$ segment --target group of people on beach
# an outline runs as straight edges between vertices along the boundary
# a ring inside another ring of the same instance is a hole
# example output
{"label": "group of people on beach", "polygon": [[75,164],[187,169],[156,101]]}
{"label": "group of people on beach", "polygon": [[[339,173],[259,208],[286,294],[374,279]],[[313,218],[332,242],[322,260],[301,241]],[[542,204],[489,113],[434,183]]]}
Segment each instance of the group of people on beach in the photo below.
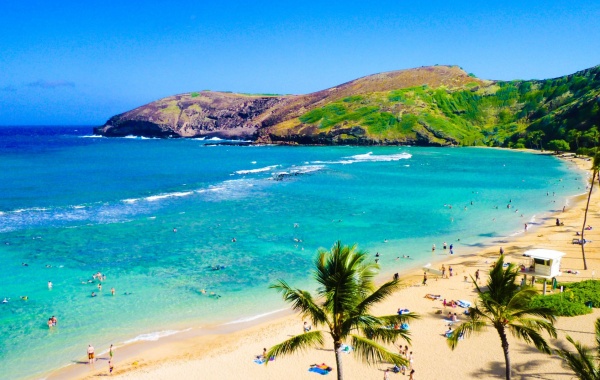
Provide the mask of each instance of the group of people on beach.
{"label": "group of people on beach", "polygon": [[[88,364],[93,365],[94,363],[97,359],[95,356],[95,348],[90,344],[89,343],[87,350]],[[109,350],[108,354],[109,356],[108,363],[109,371],[109,375],[112,375],[114,368],[113,362],[114,348],[113,344],[111,344]]]}
{"label": "group of people on beach", "polygon": [[[449,252],[452,256],[454,253],[454,245],[452,244],[448,245],[447,242],[443,242],[443,246],[444,253],[448,248],[449,250]],[[434,253],[436,249],[436,245],[434,244],[432,244],[432,253]]]}

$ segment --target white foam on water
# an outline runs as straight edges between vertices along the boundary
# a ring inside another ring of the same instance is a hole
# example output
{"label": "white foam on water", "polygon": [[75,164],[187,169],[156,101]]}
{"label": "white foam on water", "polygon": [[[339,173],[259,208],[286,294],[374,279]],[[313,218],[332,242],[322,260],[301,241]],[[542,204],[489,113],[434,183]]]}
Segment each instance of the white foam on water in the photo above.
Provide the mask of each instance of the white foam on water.
{"label": "white foam on water", "polygon": [[217,137],[213,137],[207,140],[214,141],[223,141],[225,140]]}
{"label": "white foam on water", "polygon": [[87,135],[83,136],[79,136],[79,138],[105,138],[105,136],[99,135]]}
{"label": "white foam on water", "polygon": [[355,162],[382,162],[397,161],[403,159],[408,159],[412,157],[412,155],[408,153],[400,153],[388,155],[373,155],[372,152],[367,152],[369,153],[356,155],[348,157],[349,158],[355,160]]}
{"label": "white foam on water", "polygon": [[141,334],[134,338],[123,342],[125,344],[129,344],[141,341],[156,341],[162,338],[186,331],[189,331],[190,329],[184,330],[168,330],[153,332],[151,333]]}
{"label": "white foam on water", "polygon": [[237,174],[242,175],[270,171],[280,166],[281,165],[273,165],[265,167],[254,169],[245,170],[241,170],[234,172]]}
{"label": "white foam on water", "polygon": [[292,173],[308,174],[309,173],[315,172],[321,170],[325,168],[325,165],[307,165],[305,166],[301,166],[296,168],[292,170]]}
{"label": "white foam on water", "polygon": [[228,325],[242,323],[251,321],[259,319],[265,317],[269,315],[275,314],[288,309],[284,308],[265,313],[243,318],[237,319],[233,321],[222,324],[224,325]]}
{"label": "white foam on water", "polygon": [[357,163],[370,162],[387,162],[398,161],[404,159],[408,159],[412,157],[412,155],[408,153],[400,153],[388,155],[375,155],[371,152],[367,153],[345,157],[341,160],[333,161],[313,161],[312,164],[341,164],[345,165]]}
{"label": "white foam on water", "polygon": [[151,196],[144,198],[146,200],[151,202],[169,198],[178,197],[183,197],[191,195],[195,192],[191,191],[188,191],[186,192],[178,192],[168,193]]}

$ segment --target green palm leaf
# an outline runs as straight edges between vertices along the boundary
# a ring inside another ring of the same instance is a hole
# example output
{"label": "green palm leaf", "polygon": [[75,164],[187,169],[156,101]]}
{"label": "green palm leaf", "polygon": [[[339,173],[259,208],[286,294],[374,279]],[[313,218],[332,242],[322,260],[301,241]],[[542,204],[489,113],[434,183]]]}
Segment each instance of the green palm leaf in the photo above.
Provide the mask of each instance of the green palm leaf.
{"label": "green palm leaf", "polygon": [[[309,292],[293,288],[283,280],[279,280],[270,287],[282,293],[283,299],[292,305],[294,310],[311,319],[315,326],[322,325],[328,328],[327,334],[332,337],[336,358],[338,379],[342,380],[343,375],[340,348],[343,342],[350,340],[354,348],[354,355],[371,364],[382,361],[398,364],[405,364],[407,360],[389,350],[383,345],[395,343],[398,339],[410,342],[410,335],[407,331],[388,328],[389,326],[418,318],[415,313],[380,317],[373,316],[369,312],[374,306],[393,294],[399,287],[398,281],[389,281],[376,288],[373,281],[379,270],[378,265],[370,261],[365,251],[358,250],[356,245],[344,246],[338,240],[330,250],[319,250],[314,263],[315,267],[313,274],[318,286],[316,293],[318,303]],[[322,332],[314,331],[293,337],[271,348],[267,355],[282,356],[323,343],[324,336]]]}
{"label": "green palm leaf", "polygon": [[[298,335],[297,335],[289,339],[270,348],[265,356],[268,358],[282,356],[296,352],[319,346],[323,346],[324,342],[323,333],[319,330]],[[266,365],[270,360],[265,360]]]}
{"label": "green palm leaf", "polygon": [[356,355],[359,359],[368,364],[372,364],[382,362],[392,363],[399,366],[408,364],[407,360],[400,355],[392,352],[385,348],[385,347],[370,339],[355,335],[351,335],[351,341]]}
{"label": "green palm leaf", "polygon": [[[476,305],[469,309],[469,320],[459,326],[448,339],[448,343],[451,349],[455,349],[460,339],[468,337],[483,330],[487,326],[493,326],[501,339],[506,363],[508,368],[509,358],[509,346],[506,337],[506,329],[510,331],[512,336],[534,346],[540,351],[550,354],[551,351],[547,342],[541,334],[542,330],[552,337],[556,337],[556,331],[554,327],[555,317],[550,309],[530,306],[532,298],[537,294],[536,290],[530,287],[520,288],[516,280],[520,273],[513,263],[504,267],[504,256],[502,255],[490,270],[488,280],[485,288],[480,288],[476,282],[472,279],[478,291],[478,301]],[[510,380],[511,374],[510,368],[506,369],[506,379]]]}

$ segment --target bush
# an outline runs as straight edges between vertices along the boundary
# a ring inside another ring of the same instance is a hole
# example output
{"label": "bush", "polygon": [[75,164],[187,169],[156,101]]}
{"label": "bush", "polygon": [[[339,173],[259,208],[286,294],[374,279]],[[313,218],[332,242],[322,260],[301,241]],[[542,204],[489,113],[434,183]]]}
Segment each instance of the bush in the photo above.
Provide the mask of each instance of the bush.
{"label": "bush", "polygon": [[591,313],[592,309],[588,307],[584,304],[567,299],[568,297],[566,293],[560,293],[544,296],[536,296],[533,300],[531,306],[536,307],[544,307],[552,309],[555,315],[560,316],[577,316]]}
{"label": "bush", "polygon": [[574,295],[576,301],[583,303],[591,301],[594,308],[600,308],[600,281],[592,280],[587,280],[578,282],[570,283],[561,283],[558,285],[563,285],[567,292],[572,292]]}
{"label": "bush", "polygon": [[547,144],[547,148],[550,150],[557,152],[566,151],[570,151],[570,147],[567,141],[560,139],[556,139],[558,140],[552,140]]}
{"label": "bush", "polygon": [[595,154],[597,150],[598,149],[594,147],[592,148],[586,148],[582,147],[582,148],[577,149],[576,153],[577,155],[588,156],[593,157]]}
{"label": "bush", "polygon": [[561,316],[573,316],[587,314],[591,313],[591,309],[584,304],[591,302],[593,307],[600,308],[600,281],[592,280],[583,281],[570,283],[559,283],[559,288],[562,284],[564,288],[564,293],[559,293],[546,296],[536,296],[532,302],[532,306],[538,306],[547,307],[553,309],[556,315]]}

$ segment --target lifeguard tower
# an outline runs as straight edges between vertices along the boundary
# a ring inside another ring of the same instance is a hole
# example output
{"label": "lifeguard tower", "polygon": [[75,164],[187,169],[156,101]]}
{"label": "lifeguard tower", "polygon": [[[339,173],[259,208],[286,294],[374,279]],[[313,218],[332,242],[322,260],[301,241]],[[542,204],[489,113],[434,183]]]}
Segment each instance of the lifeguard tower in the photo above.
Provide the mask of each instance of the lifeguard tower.
{"label": "lifeguard tower", "polygon": [[[528,269],[523,272],[532,276],[532,283],[534,282],[536,277],[542,278],[545,280],[552,279],[562,274],[560,271],[560,266],[561,258],[566,254],[559,251],[544,249],[533,249],[525,252],[524,255],[531,259],[531,263]],[[546,281],[544,281],[543,293],[546,294]]]}

